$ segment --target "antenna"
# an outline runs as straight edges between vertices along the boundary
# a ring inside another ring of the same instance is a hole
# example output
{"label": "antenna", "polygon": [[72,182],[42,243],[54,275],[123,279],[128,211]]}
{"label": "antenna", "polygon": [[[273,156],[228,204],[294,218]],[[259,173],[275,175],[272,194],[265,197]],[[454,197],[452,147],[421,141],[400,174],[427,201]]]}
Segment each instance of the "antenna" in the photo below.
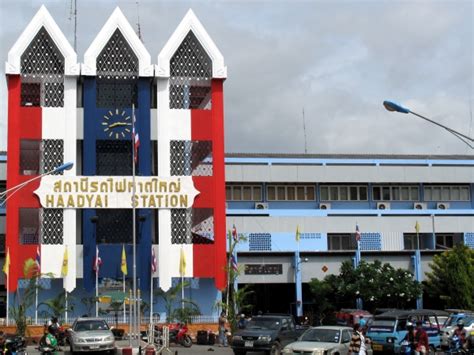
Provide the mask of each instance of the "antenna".
{"label": "antenna", "polygon": [[140,20],[139,13],[139,2],[140,1],[136,0],[137,10],[137,30],[139,39],[143,42],[141,34]]}
{"label": "antenna", "polygon": [[306,132],[305,117],[305,113],[304,108],[303,106],[302,113],[303,126],[304,138],[304,153],[307,154],[307,139]]}

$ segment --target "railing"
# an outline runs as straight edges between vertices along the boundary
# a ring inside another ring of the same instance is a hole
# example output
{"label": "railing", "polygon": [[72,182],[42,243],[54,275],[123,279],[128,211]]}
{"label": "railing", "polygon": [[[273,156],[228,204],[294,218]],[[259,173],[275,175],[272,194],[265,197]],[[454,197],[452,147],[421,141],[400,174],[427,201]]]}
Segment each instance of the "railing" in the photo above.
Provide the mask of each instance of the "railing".
{"label": "railing", "polygon": [[[198,323],[218,323],[218,316],[210,315],[200,315],[191,317],[191,324]],[[44,325],[52,318],[44,317],[38,317],[38,322],[35,324],[34,318],[28,317],[26,320],[27,325]],[[99,318],[103,319],[111,326],[115,325],[116,319],[115,315],[106,315],[102,316],[99,316]],[[163,324],[167,323],[165,318],[162,318],[154,314],[152,321],[153,324],[157,324],[159,323]],[[150,324],[150,316],[141,316],[141,324]],[[117,319],[119,324],[123,324],[123,313],[119,313]],[[75,316],[68,316],[68,324],[72,324],[77,317]],[[6,318],[0,318],[0,325],[6,326]],[[10,317],[8,325],[16,325],[15,320]],[[58,319],[60,324],[66,323],[64,317],[61,317]],[[128,313],[126,316],[126,324],[129,324],[130,319]]]}

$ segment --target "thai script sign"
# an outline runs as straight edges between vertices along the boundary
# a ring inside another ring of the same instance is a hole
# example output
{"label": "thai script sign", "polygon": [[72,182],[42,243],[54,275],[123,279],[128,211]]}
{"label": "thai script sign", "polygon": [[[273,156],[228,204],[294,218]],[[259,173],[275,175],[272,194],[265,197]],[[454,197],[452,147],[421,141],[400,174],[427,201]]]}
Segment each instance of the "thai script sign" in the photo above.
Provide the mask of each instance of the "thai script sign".
{"label": "thai script sign", "polygon": [[39,187],[35,192],[44,208],[78,209],[85,208],[133,208],[133,204],[137,208],[168,209],[192,207],[195,196],[200,193],[195,188],[191,176],[171,177],[149,177],[137,176],[134,183],[132,176],[79,176],[75,177],[53,175],[43,177]]}

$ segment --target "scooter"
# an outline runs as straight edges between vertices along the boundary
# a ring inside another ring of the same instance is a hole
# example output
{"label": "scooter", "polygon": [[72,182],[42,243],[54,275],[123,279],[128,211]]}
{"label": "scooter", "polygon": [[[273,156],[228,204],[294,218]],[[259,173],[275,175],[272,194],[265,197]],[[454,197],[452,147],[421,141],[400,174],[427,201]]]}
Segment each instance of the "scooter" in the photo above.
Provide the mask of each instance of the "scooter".
{"label": "scooter", "polygon": [[[174,323],[168,325],[169,329],[169,343],[173,343],[181,345],[184,347],[188,348],[192,346],[192,340],[188,333],[188,328],[186,324],[180,323]],[[162,340],[161,336],[163,332],[163,326],[155,326],[155,336],[154,340],[155,344],[161,345]]]}
{"label": "scooter", "polygon": [[461,338],[457,335],[453,335],[450,340],[450,346],[449,350],[445,353],[450,354],[467,354],[470,352],[462,347]]}

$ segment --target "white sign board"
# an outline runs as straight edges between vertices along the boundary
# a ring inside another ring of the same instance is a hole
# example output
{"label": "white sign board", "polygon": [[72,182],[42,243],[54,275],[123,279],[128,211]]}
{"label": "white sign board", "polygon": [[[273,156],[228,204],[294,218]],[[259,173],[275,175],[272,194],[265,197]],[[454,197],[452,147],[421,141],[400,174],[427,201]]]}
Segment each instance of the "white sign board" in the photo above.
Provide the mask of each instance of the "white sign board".
{"label": "white sign board", "polygon": [[200,193],[195,188],[191,176],[168,177],[136,176],[134,184],[132,176],[70,176],[50,175],[42,178],[39,188],[35,192],[44,208],[78,209],[85,208],[118,208],[122,209],[133,208],[132,202],[138,208],[166,209],[185,208],[192,208],[195,196]]}

